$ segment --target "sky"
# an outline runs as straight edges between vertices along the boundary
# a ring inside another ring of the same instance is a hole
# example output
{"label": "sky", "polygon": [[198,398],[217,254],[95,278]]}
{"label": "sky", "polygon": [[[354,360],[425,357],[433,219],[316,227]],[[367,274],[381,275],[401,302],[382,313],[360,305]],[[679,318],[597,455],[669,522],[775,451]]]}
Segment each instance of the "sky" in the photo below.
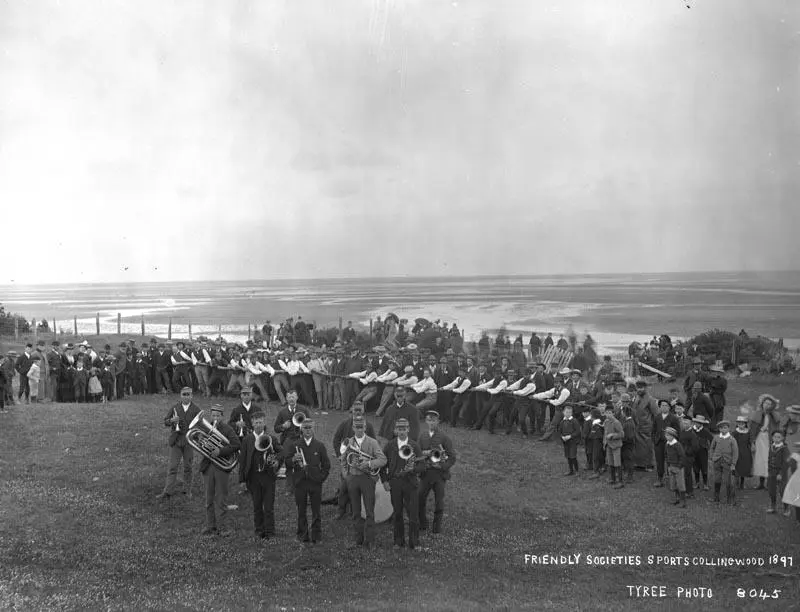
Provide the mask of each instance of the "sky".
{"label": "sky", "polygon": [[0,196],[6,264],[0,273],[1,284],[492,274],[539,274],[796,269],[800,260],[800,3],[793,0],[517,0],[312,0],[302,1],[117,0],[21,1],[0,2]]}

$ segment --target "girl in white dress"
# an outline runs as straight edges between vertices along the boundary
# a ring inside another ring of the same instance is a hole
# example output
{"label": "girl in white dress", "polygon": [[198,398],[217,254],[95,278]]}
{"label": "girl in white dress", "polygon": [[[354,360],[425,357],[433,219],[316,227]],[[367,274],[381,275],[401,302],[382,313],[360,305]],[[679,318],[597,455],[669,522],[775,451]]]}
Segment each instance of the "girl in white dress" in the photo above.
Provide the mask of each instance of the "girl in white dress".
{"label": "girl in white dress", "polygon": [[795,516],[798,522],[800,521],[800,441],[795,441],[790,449],[793,451],[789,461],[789,469],[792,473],[785,488],[782,500],[785,505],[794,506],[795,510]]}
{"label": "girl in white dress", "polygon": [[768,459],[772,433],[779,430],[779,421],[776,415],[776,411],[779,405],[779,400],[770,394],[764,394],[758,397],[758,409],[752,414],[750,423],[751,443],[753,447],[753,468],[752,475],[759,478],[759,484],[758,489],[764,489],[766,480],[768,476]]}

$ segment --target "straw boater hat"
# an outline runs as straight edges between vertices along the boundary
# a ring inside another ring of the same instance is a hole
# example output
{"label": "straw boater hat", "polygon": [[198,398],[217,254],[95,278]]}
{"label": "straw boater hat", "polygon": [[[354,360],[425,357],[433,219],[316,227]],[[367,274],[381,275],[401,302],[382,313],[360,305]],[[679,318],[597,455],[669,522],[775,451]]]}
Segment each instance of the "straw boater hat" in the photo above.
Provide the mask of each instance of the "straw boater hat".
{"label": "straw boater hat", "polygon": [[790,405],[785,408],[784,411],[787,414],[800,415],[800,405]]}
{"label": "straw boater hat", "polygon": [[696,415],[692,420],[693,422],[705,424],[709,424],[709,422],[707,418],[703,415]]}
{"label": "straw boater hat", "polygon": [[721,361],[717,360],[714,365],[710,366],[709,370],[713,372],[724,373],[724,368]]}
{"label": "straw boater hat", "polygon": [[780,400],[770,394],[766,393],[759,396],[757,404],[759,410],[761,410],[764,402],[767,400],[771,400],[774,405],[774,409],[775,407],[776,411],[780,404]]}
{"label": "straw boater hat", "polygon": [[741,422],[746,423],[748,422],[748,417],[744,415],[740,415],[736,417],[736,421],[737,423]]}

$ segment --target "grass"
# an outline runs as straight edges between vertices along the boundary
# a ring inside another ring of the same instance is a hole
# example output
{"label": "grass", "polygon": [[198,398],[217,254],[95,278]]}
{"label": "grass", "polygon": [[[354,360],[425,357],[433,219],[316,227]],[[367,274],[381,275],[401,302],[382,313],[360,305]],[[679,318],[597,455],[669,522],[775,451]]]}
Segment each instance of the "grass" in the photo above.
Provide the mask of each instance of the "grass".
{"label": "grass", "polygon": [[[763,513],[768,501],[764,491],[745,490],[739,507],[715,506],[703,491],[683,510],[672,507],[669,491],[652,488],[653,475],[637,472],[635,484],[617,492],[598,480],[561,478],[565,465],[560,445],[459,429],[451,431],[459,458],[447,491],[444,535],[423,535],[423,551],[394,553],[389,526],[378,527],[377,550],[366,554],[344,550],[352,538],[350,521],[334,521],[335,506],[323,506],[323,545],[306,548],[294,541],[296,509],[280,483],[276,502],[277,538],[266,543],[253,539],[250,499],[232,495],[240,509],[227,515],[232,536],[208,539],[199,535],[203,522],[202,482],[196,476],[194,500],[180,496],[160,503],[153,498],[164,487],[167,431],[160,422],[172,398],[145,396],[102,405],[45,404],[15,407],[0,418],[4,444],[0,461],[0,610],[227,610],[231,609],[358,610],[563,610],[720,609],[740,610],[791,609],[800,599],[800,527],[795,520]],[[646,564],[646,555],[764,557],[795,554],[794,567],[735,568],[681,567]],[[641,555],[642,566],[525,566],[524,554]],[[769,388],[742,379],[731,381],[730,404],[737,404],[767,390],[787,402],[795,390],[783,387]],[[669,598],[641,600],[629,597],[626,585],[667,585]],[[712,587],[713,599],[678,600],[674,594],[678,586]],[[779,600],[739,599],[736,588],[782,589]],[[328,446],[342,414],[318,416],[318,435]],[[326,495],[334,489],[339,478],[333,475],[325,485]],[[224,401],[227,414],[235,404],[232,399]],[[656,388],[656,395],[665,394],[667,385]]]}

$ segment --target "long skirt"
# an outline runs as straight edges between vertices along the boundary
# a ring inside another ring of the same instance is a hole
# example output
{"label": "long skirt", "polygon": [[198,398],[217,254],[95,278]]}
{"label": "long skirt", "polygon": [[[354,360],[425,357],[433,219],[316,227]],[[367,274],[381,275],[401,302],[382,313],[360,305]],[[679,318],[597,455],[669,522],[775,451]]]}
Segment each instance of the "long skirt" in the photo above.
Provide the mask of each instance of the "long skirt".
{"label": "long skirt", "polygon": [[650,432],[637,432],[635,440],[634,455],[634,463],[635,467],[644,468],[649,468],[653,467],[655,463],[654,456],[654,447]]}
{"label": "long skirt", "polygon": [[[782,502],[791,506],[800,507],[800,465],[799,466],[790,477],[784,491]],[[800,464],[800,460],[800,454],[795,453],[792,458]]]}
{"label": "long skirt", "polygon": [[768,477],[768,463],[770,443],[770,437],[769,432],[764,431],[760,431],[755,442],[755,452],[752,475],[756,477]]}

